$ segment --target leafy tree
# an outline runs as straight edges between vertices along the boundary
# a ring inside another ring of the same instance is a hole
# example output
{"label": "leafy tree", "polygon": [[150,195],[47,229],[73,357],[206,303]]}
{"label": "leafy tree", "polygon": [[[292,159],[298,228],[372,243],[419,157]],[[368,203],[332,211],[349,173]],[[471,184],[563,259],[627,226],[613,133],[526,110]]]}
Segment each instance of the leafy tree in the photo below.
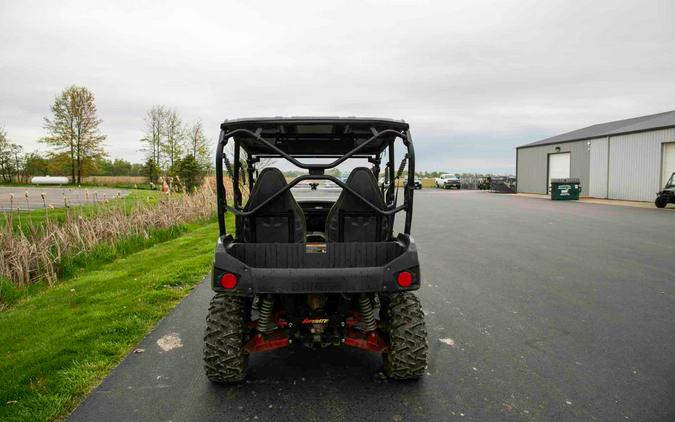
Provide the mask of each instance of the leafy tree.
{"label": "leafy tree", "polygon": [[123,159],[117,159],[111,160],[102,158],[95,162],[95,174],[103,176],[137,176],[142,175],[143,164],[132,163]]}
{"label": "leafy tree", "polygon": [[31,153],[25,155],[24,172],[27,179],[33,176],[44,176],[48,175],[49,165],[48,161],[36,152]]}
{"label": "leafy tree", "polygon": [[91,167],[92,161],[104,155],[103,142],[107,137],[100,132],[99,126],[102,121],[98,117],[93,93],[86,88],[73,85],[65,89],[61,94],[57,95],[51,107],[52,119],[44,117],[44,128],[50,132],[42,141],[55,147],[56,152],[64,152],[68,154],[70,167],[71,181],[79,184],[87,166]]}
{"label": "leafy tree", "polygon": [[149,179],[150,182],[155,183],[159,180],[160,172],[160,168],[156,163],[153,158],[148,158],[143,166],[141,174]]}
{"label": "leafy tree", "polygon": [[21,146],[10,142],[4,129],[5,128],[0,127],[0,177],[3,182],[11,182],[12,180],[17,174],[20,169],[20,165],[19,158],[22,150]]}
{"label": "leafy tree", "polygon": [[95,173],[96,175],[105,176],[110,175],[112,171],[112,161],[108,160],[104,158],[101,158],[95,161]]}
{"label": "leafy tree", "polygon": [[176,162],[176,173],[180,178],[187,192],[193,192],[195,188],[201,185],[204,173],[202,167],[193,155],[189,154],[181,160]]}
{"label": "leafy tree", "polygon": [[111,171],[111,176],[129,176],[131,172],[132,167],[131,163],[125,160],[121,159],[116,159],[112,162]]}
{"label": "leafy tree", "polygon": [[69,155],[66,151],[61,153],[56,153],[50,154],[47,161],[48,165],[48,174],[54,176],[59,176],[68,175],[71,171],[71,160]]}
{"label": "leafy tree", "polygon": [[142,176],[144,165],[140,163],[131,163],[131,166],[129,176]]}

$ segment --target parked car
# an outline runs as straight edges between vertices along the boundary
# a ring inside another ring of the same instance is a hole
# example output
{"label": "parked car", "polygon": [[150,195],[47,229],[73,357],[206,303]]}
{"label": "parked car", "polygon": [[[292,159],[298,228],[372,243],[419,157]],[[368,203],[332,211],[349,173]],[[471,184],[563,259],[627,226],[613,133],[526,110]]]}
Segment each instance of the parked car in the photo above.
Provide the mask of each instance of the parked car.
{"label": "parked car", "polygon": [[452,188],[461,189],[461,183],[459,179],[455,175],[451,174],[442,174],[439,178],[435,178],[435,183],[437,188],[452,189]]}
{"label": "parked car", "polygon": [[[420,179],[419,178],[415,178],[413,183],[414,185],[414,189],[422,189],[422,184]],[[404,181],[404,185],[408,185],[406,184],[408,183],[407,178]]]}
{"label": "parked car", "polygon": [[661,208],[666,207],[668,203],[675,203],[675,173],[673,173],[666,184],[662,191],[658,192],[655,202],[656,207]]}

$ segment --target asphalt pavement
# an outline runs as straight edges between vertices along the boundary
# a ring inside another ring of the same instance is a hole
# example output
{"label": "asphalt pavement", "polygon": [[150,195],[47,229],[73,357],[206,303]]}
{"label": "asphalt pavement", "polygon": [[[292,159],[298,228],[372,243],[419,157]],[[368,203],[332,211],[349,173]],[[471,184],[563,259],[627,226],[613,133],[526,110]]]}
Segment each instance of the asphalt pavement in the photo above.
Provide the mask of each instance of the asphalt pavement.
{"label": "asphalt pavement", "polygon": [[413,233],[419,249],[424,283],[419,292],[427,315],[430,348],[428,374],[419,382],[393,382],[380,377],[381,359],[372,353],[348,348],[306,349],[299,345],[251,357],[248,381],[230,386],[213,385],[204,377],[201,360],[202,338],[211,291],[203,282],[137,346],[143,353],[131,353],[70,417],[72,421],[350,420],[438,420],[675,421],[675,213],[669,211],[549,200],[477,192],[426,190],[416,193]]}
{"label": "asphalt pavement", "polygon": [[22,186],[0,186],[0,210],[11,210],[44,209],[44,207],[51,207],[58,208],[66,206],[77,206],[83,204],[89,204],[119,197],[123,197],[129,194],[128,190],[101,187],[81,188],[69,186],[61,186],[57,187],[51,186],[30,187]]}

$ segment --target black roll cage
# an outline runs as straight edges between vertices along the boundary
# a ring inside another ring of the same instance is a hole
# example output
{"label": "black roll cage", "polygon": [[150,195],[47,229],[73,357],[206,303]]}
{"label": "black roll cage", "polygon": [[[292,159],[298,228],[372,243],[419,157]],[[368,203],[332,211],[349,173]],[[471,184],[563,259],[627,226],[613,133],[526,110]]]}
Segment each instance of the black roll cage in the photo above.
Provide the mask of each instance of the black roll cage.
{"label": "black roll cage", "polygon": [[[229,130],[225,122],[221,127],[220,135],[216,150],[217,211],[220,237],[226,236],[225,212],[229,211],[238,216],[250,216],[280,195],[304,180],[329,180],[349,192],[379,214],[389,216],[405,210],[406,214],[404,232],[409,235],[411,230],[413,203],[415,164],[415,154],[409,129],[401,130],[390,129],[378,130],[371,126],[372,136],[348,152],[340,155],[310,154],[291,155],[281,149],[261,136],[263,130],[260,126],[254,131],[243,128]],[[239,184],[241,168],[240,152],[242,148],[247,152],[247,166],[249,190],[253,188],[255,165],[262,158],[283,158],[300,168],[309,170],[309,174],[299,176],[254,208],[244,212],[242,205],[242,196]],[[386,205],[384,210],[366,199],[336,177],[324,174],[325,170],[333,168],[350,158],[365,158],[372,163],[376,180],[379,176],[380,157],[386,148],[388,148],[388,162],[385,169],[388,173],[389,185],[385,194]],[[262,143],[277,154],[263,153],[254,155],[241,145],[240,139],[234,138],[234,155],[232,175],[234,207],[228,205],[223,176],[223,166],[225,158],[224,150],[230,138],[239,134],[247,135]],[[403,203],[397,207],[394,192],[396,188],[396,173],[394,144],[399,137],[407,149],[408,171],[407,182],[404,186]],[[386,135],[392,135],[391,139],[383,144],[375,154],[357,154],[368,145]],[[295,158],[337,158],[332,163],[303,163]]]}

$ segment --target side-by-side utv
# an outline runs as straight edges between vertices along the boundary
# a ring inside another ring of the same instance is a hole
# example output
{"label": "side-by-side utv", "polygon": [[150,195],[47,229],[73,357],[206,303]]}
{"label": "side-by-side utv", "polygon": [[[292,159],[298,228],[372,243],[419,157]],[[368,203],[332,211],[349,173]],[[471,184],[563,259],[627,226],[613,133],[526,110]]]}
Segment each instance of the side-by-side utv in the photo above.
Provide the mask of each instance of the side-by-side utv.
{"label": "side-by-side utv", "polygon": [[[421,275],[416,246],[410,234],[413,205],[415,156],[408,124],[402,121],[365,118],[294,118],[231,119],[222,124],[216,155],[219,235],[212,274],[212,289],[216,292],[210,305],[205,336],[204,358],[206,375],[214,382],[235,382],[245,378],[248,354],[267,351],[298,343],[311,347],[350,346],[382,354],[385,374],[395,379],[414,379],[424,375],[427,362],[427,343],[424,316],[419,300],[413,292],[421,286]],[[317,200],[296,201],[290,189],[304,181],[329,181],[343,189],[336,201]],[[260,159],[284,159],[307,172],[288,183],[279,169],[269,167],[259,170]],[[368,166],[355,167],[345,181],[325,173],[347,160],[359,160]],[[394,216],[401,211],[406,211],[403,233],[394,234]],[[396,183],[404,171],[407,162],[407,182],[399,205]],[[228,204],[224,181],[225,171],[232,177],[232,205]],[[235,215],[235,233],[226,233],[225,215],[229,212]],[[394,151],[397,142],[401,142],[406,152],[397,167]],[[227,143],[233,143],[231,157],[224,154]],[[377,186],[381,171],[386,182]]]}
{"label": "side-by-side utv", "polygon": [[664,208],[670,203],[675,203],[675,172],[670,177],[661,191],[657,193],[657,197],[655,201],[656,207],[660,208]]}

